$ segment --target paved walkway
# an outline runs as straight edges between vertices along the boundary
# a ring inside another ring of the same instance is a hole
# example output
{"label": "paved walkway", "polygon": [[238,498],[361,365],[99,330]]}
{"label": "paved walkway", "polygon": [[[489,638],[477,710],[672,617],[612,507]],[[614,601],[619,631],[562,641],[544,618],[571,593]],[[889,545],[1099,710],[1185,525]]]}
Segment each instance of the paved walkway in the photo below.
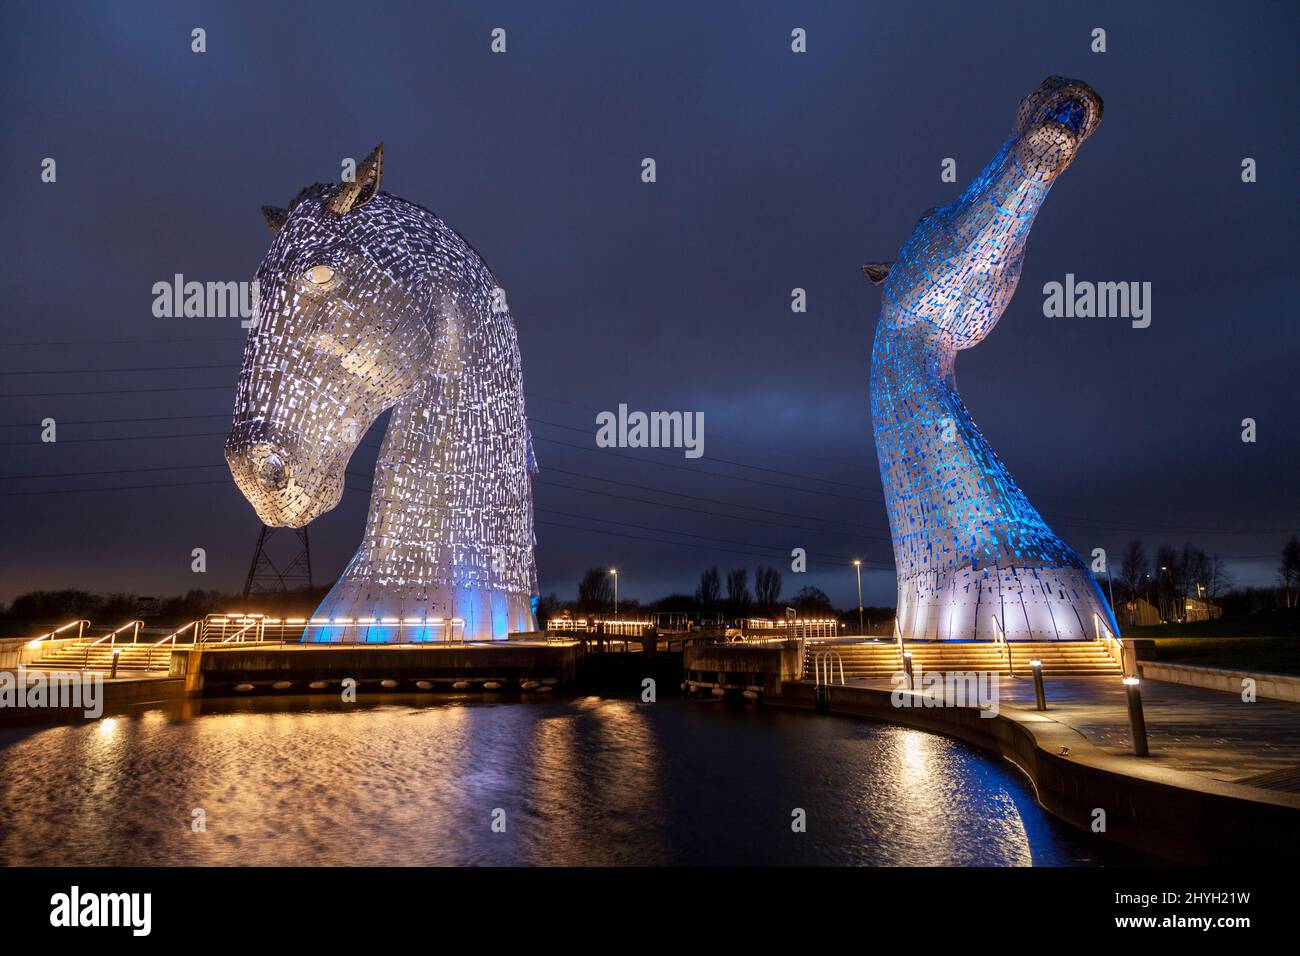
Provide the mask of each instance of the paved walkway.
{"label": "paved walkway", "polygon": [[[1147,679],[1140,684],[1152,762],[1162,766],[1202,774],[1218,780],[1300,792],[1300,705],[1267,699],[1245,704],[1239,695]],[[1046,715],[1079,731],[1100,749],[1117,754],[1133,754],[1124,687],[1116,676],[1045,679]],[[1031,678],[1001,678],[1001,705],[1033,710],[1034,690]],[[852,683],[889,687],[889,681],[860,681]],[[1249,779],[1264,774],[1270,775],[1256,782]]]}

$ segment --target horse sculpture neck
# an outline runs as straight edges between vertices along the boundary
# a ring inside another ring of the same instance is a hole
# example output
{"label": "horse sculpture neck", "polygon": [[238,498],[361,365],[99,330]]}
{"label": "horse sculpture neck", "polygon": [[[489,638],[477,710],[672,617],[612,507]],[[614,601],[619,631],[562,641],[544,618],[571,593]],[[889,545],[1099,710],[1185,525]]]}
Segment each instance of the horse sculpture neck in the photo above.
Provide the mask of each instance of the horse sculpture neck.
{"label": "horse sculpture neck", "polygon": [[[892,267],[867,266],[868,276],[888,275],[872,351],[871,398],[874,435],[898,572],[898,627],[907,640],[1051,640],[1092,638],[1101,626],[1115,633],[1114,619],[1091,574],[1031,505],[973,421],[955,386],[956,353],[979,343],[994,327],[1016,290],[1029,231],[1053,182],[1092,127],[1082,125],[1101,105],[1087,87],[1053,77],[1023,103],[1016,131],[985,169],[951,206],[924,215]],[[1077,122],[1072,130],[1060,117]]]}
{"label": "horse sculpture neck", "polygon": [[[429,325],[433,339],[432,360],[414,388],[394,404],[375,468],[369,512],[362,544],[316,614],[316,618],[435,622],[423,632],[427,640],[453,636],[494,639],[533,628],[531,596],[536,593],[531,487],[532,453],[526,418],[517,338],[509,312],[499,306],[500,288],[477,254],[439,221],[431,239],[434,260],[462,259],[454,280],[435,287]],[[376,639],[393,640],[392,628],[379,627]]]}

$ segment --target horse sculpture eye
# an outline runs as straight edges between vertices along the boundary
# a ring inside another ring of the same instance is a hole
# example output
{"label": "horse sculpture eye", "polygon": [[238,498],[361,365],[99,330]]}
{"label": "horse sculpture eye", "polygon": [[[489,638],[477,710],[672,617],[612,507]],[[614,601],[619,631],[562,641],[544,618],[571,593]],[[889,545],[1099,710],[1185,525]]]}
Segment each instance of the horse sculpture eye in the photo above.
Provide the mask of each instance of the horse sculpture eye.
{"label": "horse sculpture eye", "polygon": [[316,265],[310,269],[304,274],[307,281],[314,285],[322,285],[326,284],[332,280],[335,274],[333,269],[326,265]]}

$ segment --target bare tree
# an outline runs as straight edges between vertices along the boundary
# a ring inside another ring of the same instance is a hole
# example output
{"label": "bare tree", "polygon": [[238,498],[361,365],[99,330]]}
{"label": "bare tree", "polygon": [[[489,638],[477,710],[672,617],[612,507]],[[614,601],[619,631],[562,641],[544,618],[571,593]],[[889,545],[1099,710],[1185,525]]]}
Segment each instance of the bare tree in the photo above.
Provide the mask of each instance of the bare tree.
{"label": "bare tree", "polygon": [[1182,616],[1178,604],[1179,583],[1181,572],[1179,555],[1172,547],[1162,546],[1156,552],[1156,589],[1157,601],[1160,617],[1165,621],[1174,621]]}
{"label": "bare tree", "polygon": [[701,573],[699,586],[695,593],[695,599],[702,609],[708,610],[714,608],[719,604],[721,596],[721,582],[718,570],[715,565]]}
{"label": "bare tree", "polygon": [[1215,554],[1209,558],[1207,568],[1207,578],[1205,584],[1205,598],[1210,601],[1214,601],[1232,587],[1232,579],[1221,556]]}
{"label": "bare tree", "polygon": [[[1140,596],[1142,586],[1149,578],[1150,565],[1144,548],[1140,540],[1132,539],[1123,552],[1119,582],[1122,600],[1128,609],[1125,616],[1127,625],[1135,625],[1137,620],[1136,602]],[[1118,608],[1112,608],[1118,619],[1121,615]]]}
{"label": "bare tree", "polygon": [[811,586],[805,586],[798,591],[791,600],[793,607],[802,615],[819,614],[828,616],[834,613],[834,609],[827,595],[821,589]]}
{"label": "bare tree", "polygon": [[607,568],[596,567],[586,570],[578,586],[578,608],[587,613],[604,613],[612,609],[613,597],[613,587]]}
{"label": "bare tree", "polygon": [[1205,592],[1205,577],[1209,570],[1209,560],[1204,551],[1190,544],[1185,544],[1178,560],[1183,588],[1179,596],[1178,606],[1183,610],[1183,618],[1187,619],[1187,599],[1195,597],[1198,601]]}
{"label": "bare tree", "polygon": [[737,615],[743,615],[748,609],[753,599],[748,587],[748,571],[744,568],[737,568],[729,572],[727,576],[727,602],[731,613]]}
{"label": "bare tree", "polygon": [[1150,570],[1150,564],[1144,548],[1140,540],[1134,538],[1125,548],[1122,558],[1120,580],[1126,592],[1126,597],[1131,600],[1138,595],[1144,581]]}
{"label": "bare tree", "polygon": [[1300,540],[1293,534],[1283,547],[1278,572],[1282,587],[1282,597],[1284,607],[1291,608],[1297,605],[1297,591],[1300,591]]}
{"label": "bare tree", "polygon": [[765,613],[770,613],[780,600],[780,594],[782,587],[782,577],[778,569],[763,566],[759,566],[755,573],[755,589],[757,603]]}

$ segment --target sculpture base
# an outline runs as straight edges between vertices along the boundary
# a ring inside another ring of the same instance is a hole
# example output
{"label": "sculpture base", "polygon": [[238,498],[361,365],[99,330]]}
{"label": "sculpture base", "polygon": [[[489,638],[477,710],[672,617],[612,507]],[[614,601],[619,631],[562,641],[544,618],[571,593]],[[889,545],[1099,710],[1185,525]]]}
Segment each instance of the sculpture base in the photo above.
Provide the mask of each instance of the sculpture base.
{"label": "sculpture base", "polygon": [[906,641],[996,641],[1004,634],[1009,641],[1091,640],[1108,631],[1118,636],[1118,628],[1094,578],[1084,567],[963,568],[946,574],[917,574],[899,581],[897,621],[902,635]]}
{"label": "sculpture base", "polygon": [[396,643],[448,641],[505,641],[510,633],[531,632],[537,629],[530,595],[498,590],[461,587],[422,588],[418,591],[386,590],[369,585],[340,580],[324,599],[304,632],[303,641],[307,643],[353,642]]}

